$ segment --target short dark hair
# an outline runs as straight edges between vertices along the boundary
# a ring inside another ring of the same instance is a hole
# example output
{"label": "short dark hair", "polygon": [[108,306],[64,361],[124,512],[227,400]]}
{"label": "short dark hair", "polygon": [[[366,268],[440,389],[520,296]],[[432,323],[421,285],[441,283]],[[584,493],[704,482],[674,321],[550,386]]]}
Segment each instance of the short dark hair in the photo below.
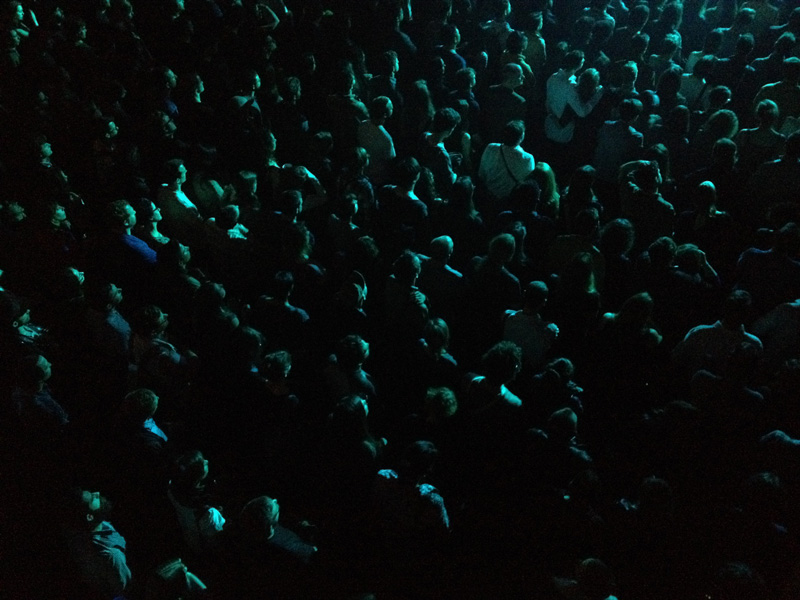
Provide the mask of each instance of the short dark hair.
{"label": "short dark hair", "polygon": [[583,64],[584,58],[584,54],[582,50],[575,49],[567,53],[563,61],[563,66],[565,70],[577,70]]}
{"label": "short dark hair", "polygon": [[514,147],[520,144],[524,138],[525,132],[525,126],[522,120],[512,120],[505,124],[501,133],[501,142],[505,145]]}
{"label": "short dark hair", "polygon": [[128,201],[123,199],[110,202],[106,207],[105,213],[108,223],[113,227],[124,226],[129,218],[128,207],[132,207]]}
{"label": "short dark hair", "polygon": [[450,130],[457,126],[461,120],[459,113],[453,108],[446,107],[440,109],[435,112],[432,123],[432,128],[434,133],[438,133]]}
{"label": "short dark hair", "polygon": [[642,112],[643,108],[642,102],[634,98],[627,98],[620,103],[619,108],[619,113],[621,120],[629,123],[636,119]]}
{"label": "short dark hair", "polygon": [[421,167],[418,161],[413,157],[406,157],[395,164],[395,176],[397,183],[401,186],[406,187],[410,186],[419,178],[421,171]]}
{"label": "short dark hair", "polygon": [[482,356],[481,361],[483,373],[490,382],[496,384],[503,384],[512,380],[521,366],[522,360],[522,352],[519,346],[510,341],[501,341],[493,346]]}

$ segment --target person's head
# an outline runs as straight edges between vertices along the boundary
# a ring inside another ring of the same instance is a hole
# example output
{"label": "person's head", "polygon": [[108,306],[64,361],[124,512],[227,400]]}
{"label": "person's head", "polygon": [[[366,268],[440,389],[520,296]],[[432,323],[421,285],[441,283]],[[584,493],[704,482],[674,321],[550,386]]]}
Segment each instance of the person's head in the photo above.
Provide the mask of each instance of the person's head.
{"label": "person's head", "polygon": [[659,164],[655,161],[650,160],[645,162],[633,172],[633,180],[640,189],[647,193],[653,194],[657,192],[659,187],[662,183],[662,179]]}
{"label": "person's head", "polygon": [[772,127],[777,122],[779,115],[779,109],[777,104],[773,100],[765,99],[758,103],[755,112],[760,125],[767,127]]}
{"label": "person's head", "polygon": [[706,213],[716,206],[717,198],[717,193],[715,185],[710,181],[703,181],[698,186],[694,195],[696,210]]}
{"label": "person's head", "polygon": [[738,154],[738,149],[735,143],[731,139],[723,137],[723,138],[717,140],[712,149],[712,164],[726,166],[731,169],[733,168],[736,162]]}
{"label": "person's head", "polygon": [[578,49],[569,51],[564,58],[562,65],[564,70],[568,72],[575,73],[583,66],[584,60],[584,52]]}
{"label": "person's head", "polygon": [[522,363],[522,351],[518,345],[508,341],[502,341],[491,347],[481,358],[481,364],[482,372],[490,383],[497,386],[508,383],[514,379],[521,369]]}
{"label": "person's head", "polygon": [[648,248],[648,255],[652,266],[662,268],[670,267],[674,264],[677,246],[673,239],[667,236],[662,236],[651,243]]}
{"label": "person's head", "polygon": [[450,340],[450,332],[447,324],[442,318],[433,318],[427,322],[423,331],[423,337],[429,349],[435,354],[443,354],[448,348]]}
{"label": "person's head", "polygon": [[660,56],[672,59],[680,46],[680,39],[675,33],[669,33],[663,39],[658,47]]}
{"label": "person's head", "polygon": [[177,158],[168,160],[164,165],[163,170],[163,175],[164,183],[168,185],[174,185],[179,186],[186,182],[187,176],[187,170],[183,160]]}
{"label": "person's head", "polygon": [[411,286],[415,285],[417,279],[421,271],[421,261],[418,255],[410,250],[406,250],[394,261],[392,271],[395,278],[398,282],[404,285]]}
{"label": "person's head", "polygon": [[683,13],[683,8],[681,3],[677,2],[671,2],[665,6],[661,12],[658,23],[672,30],[677,30],[681,24]]}
{"label": "person's head", "polygon": [[338,343],[336,349],[336,355],[338,364],[345,370],[354,370],[360,368],[369,356],[369,345],[364,339],[359,336],[354,334],[350,334],[341,339]]}
{"label": "person's head", "polygon": [[633,225],[629,220],[621,218],[617,218],[604,225],[600,232],[599,248],[607,257],[626,255],[632,249],[635,239],[635,230]]}
{"label": "person's head", "polygon": [[105,210],[106,220],[110,228],[117,229],[129,230],[136,225],[136,212],[127,200],[120,199],[112,202],[108,204]]}
{"label": "person's head", "polygon": [[145,388],[139,388],[130,392],[124,397],[121,408],[121,413],[124,418],[131,423],[138,424],[143,423],[154,416],[157,410],[159,402],[159,398],[152,390]]}
{"label": "person's head", "polygon": [[578,586],[583,596],[588,600],[604,600],[615,592],[616,585],[612,571],[605,563],[598,559],[594,558],[587,558],[579,563],[576,567],[575,573]]}
{"label": "person's head", "polygon": [[189,450],[176,458],[174,464],[174,474],[172,483],[180,488],[186,488],[190,489],[199,486],[208,475],[209,469],[209,462],[199,450]]}
{"label": "person's head", "polygon": [[440,29],[439,36],[443,47],[447,49],[455,49],[461,41],[461,36],[457,26],[452,23],[447,23]]}
{"label": "person's head", "polygon": [[8,291],[0,291],[0,319],[2,327],[16,329],[30,322],[30,310],[26,302]]}
{"label": "person's head", "polygon": [[275,273],[272,283],[272,292],[274,297],[284,301],[288,301],[294,288],[294,277],[291,271],[282,270]]}
{"label": "person's head", "polygon": [[437,110],[434,114],[432,125],[432,132],[435,134],[441,134],[450,135],[455,128],[460,123],[461,118],[458,112],[452,108],[447,107]]}
{"label": "person's head", "polygon": [[673,514],[674,508],[674,497],[672,489],[668,482],[655,476],[651,476],[644,479],[640,485],[638,494],[639,498],[639,509],[646,518],[668,518]]}
{"label": "person's head", "polygon": [[784,59],[782,67],[783,69],[783,81],[792,85],[797,85],[800,80],[800,58],[792,56]]}
{"label": "person's head", "polygon": [[425,400],[425,409],[429,419],[435,421],[441,421],[452,417],[456,412],[458,408],[458,402],[455,394],[450,388],[444,387],[428,388]]}
{"label": "person's head", "polygon": [[422,170],[418,161],[413,157],[408,157],[399,161],[395,166],[395,180],[400,187],[404,189],[412,189],[419,179]]}
{"label": "person's head", "polygon": [[520,31],[512,30],[509,34],[506,40],[506,50],[511,54],[515,55],[522,54],[526,49],[528,45],[528,40],[526,35]]}
{"label": "person's head", "polygon": [[750,55],[755,46],[755,41],[753,35],[749,33],[743,33],[738,38],[735,47],[735,55],[742,57],[746,57]]}
{"label": "person's head", "polygon": [[303,205],[303,197],[301,192],[296,189],[290,189],[282,192],[279,201],[280,212],[286,217],[291,220],[296,220],[302,211]]}
{"label": "person's head", "polygon": [[431,471],[438,456],[438,451],[436,447],[432,442],[420,440],[412,443],[404,449],[402,456],[398,465],[398,471],[400,476],[410,481],[419,482],[423,480]]}
{"label": "person's head", "polygon": [[733,328],[738,328],[746,323],[751,315],[753,301],[750,293],[744,290],[735,290],[729,294],[723,303],[721,313],[721,321],[727,326]]}
{"label": "person's head", "polygon": [[705,81],[713,74],[716,58],[710,55],[707,55],[700,58],[695,65],[692,73],[697,77]]}
{"label": "person's head", "polygon": [[429,252],[432,258],[445,263],[449,260],[453,253],[454,247],[453,239],[450,236],[444,235],[443,236],[439,236],[431,240]]}
{"label": "person's head", "polygon": [[265,356],[262,362],[262,366],[260,370],[268,380],[283,380],[288,377],[292,367],[292,357],[290,353],[284,350],[274,352],[270,353]]}
{"label": "person's head", "polygon": [[776,232],[774,245],[773,246],[775,250],[794,258],[800,250],[800,226],[793,222],[789,222],[783,226]]}
{"label": "person's head", "polygon": [[453,80],[455,89],[462,92],[466,92],[472,90],[476,84],[476,73],[474,69],[470,67],[467,67],[459,70],[455,74]]}
{"label": "person's head", "polygon": [[755,19],[756,15],[756,11],[754,9],[745,7],[739,9],[734,18],[733,27],[737,29],[741,29],[746,27],[753,23]]}
{"label": "person's head", "polygon": [[721,47],[724,37],[724,30],[721,28],[716,28],[707,34],[704,42],[703,49],[704,55],[717,55]]}
{"label": "person's head", "polygon": [[638,67],[636,62],[632,61],[625,61],[620,67],[620,84],[624,87],[634,88],[638,77]]}
{"label": "person's head", "polygon": [[146,198],[142,198],[136,205],[136,212],[137,220],[140,224],[151,223],[156,223],[162,221],[163,218],[159,207],[152,201]]}
{"label": "person's head", "polygon": [[632,31],[640,31],[648,22],[650,14],[650,7],[645,3],[639,3],[630,9],[629,16],[629,20],[628,24]]}
{"label": "person's head", "polygon": [[474,194],[475,186],[472,180],[469,176],[459,176],[456,180],[452,187],[449,205],[453,209],[470,214],[475,213],[474,202]]}
{"label": "person's head", "polygon": [[235,227],[238,223],[240,216],[240,211],[238,206],[234,204],[230,204],[220,208],[219,215],[216,220],[217,225],[222,231],[227,231]]}
{"label": "person's head", "polygon": [[660,98],[665,99],[663,98],[675,97],[678,93],[680,89],[682,80],[682,70],[677,65],[666,70],[660,75],[657,86],[657,92]]}
{"label": "person's head", "polygon": [[575,234],[589,238],[593,237],[598,231],[600,221],[597,209],[593,208],[585,208],[576,214],[573,230]]}
{"label": "person's head", "polygon": [[395,75],[399,69],[399,61],[397,52],[393,50],[389,50],[381,54],[376,64],[376,74],[381,75],[389,76],[391,77]]}
{"label": "person's head", "polygon": [[622,305],[617,315],[617,321],[626,326],[641,329],[646,327],[652,315],[654,304],[652,297],[646,292],[642,292],[629,297]]}
{"label": "person's head", "polygon": [[490,261],[496,264],[503,265],[507,263],[513,258],[516,247],[516,243],[514,238],[511,234],[505,233],[496,236],[490,241],[488,249],[488,257]]}
{"label": "person's head", "polygon": [[726,86],[716,86],[711,89],[708,96],[709,110],[711,111],[720,109],[730,103],[732,95],[731,90]]}
{"label": "person's head", "polygon": [[80,529],[93,530],[109,518],[113,508],[111,502],[97,491],[94,492],[80,488],[76,488],[70,491],[64,503],[66,521],[69,526]]}
{"label": "person's head", "polygon": [[501,72],[502,81],[504,86],[514,89],[522,85],[524,81],[523,69],[517,63],[508,63],[502,67]]}
{"label": "person's head", "polygon": [[643,109],[642,103],[637,99],[628,98],[622,101],[619,106],[619,114],[622,121],[629,124],[634,122],[640,115]]}
{"label": "person's head", "polygon": [[773,51],[777,56],[786,57],[791,53],[796,44],[796,38],[794,34],[788,31],[781,34],[774,43],[773,47]]}
{"label": "person's head", "polygon": [[561,408],[550,415],[547,421],[546,429],[549,439],[558,445],[564,445],[571,444],[575,439],[577,435],[578,418],[575,412],[569,408]]}
{"label": "person's head", "polygon": [[244,507],[239,515],[238,521],[239,531],[244,541],[255,547],[265,544],[274,534],[275,526],[279,523],[280,509],[278,501],[268,496],[260,496],[249,501]]}
{"label": "person's head", "polygon": [[371,120],[375,123],[382,124],[393,115],[393,105],[390,99],[385,96],[377,96],[371,101],[369,111]]}
{"label": "person's head", "polygon": [[88,305],[96,310],[103,312],[110,312],[118,306],[122,301],[123,297],[122,290],[115,284],[103,281],[96,281],[90,279],[85,286],[85,295]]}
{"label": "person's head", "polygon": [[526,310],[535,313],[539,313],[544,307],[547,302],[549,290],[545,282],[541,281],[530,281],[524,291],[524,305]]}
{"label": "person's head", "polygon": [[164,333],[169,323],[167,314],[162,311],[158,306],[152,305],[147,305],[138,309],[134,315],[131,324],[133,331],[146,338],[157,337]]}
{"label": "person's head", "polygon": [[642,57],[648,50],[650,43],[650,37],[646,32],[641,32],[632,37],[630,43],[630,56],[637,57]]}

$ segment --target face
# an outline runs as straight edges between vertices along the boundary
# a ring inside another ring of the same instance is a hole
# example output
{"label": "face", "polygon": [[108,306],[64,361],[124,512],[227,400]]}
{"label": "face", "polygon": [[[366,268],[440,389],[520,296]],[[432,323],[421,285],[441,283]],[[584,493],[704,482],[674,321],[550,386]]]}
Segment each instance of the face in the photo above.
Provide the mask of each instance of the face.
{"label": "face", "polygon": [[126,221],[126,227],[134,227],[137,221],[136,218],[136,213],[134,209],[130,205],[126,207],[127,218]]}
{"label": "face", "polygon": [[74,268],[70,268],[70,270],[74,276],[78,281],[79,285],[83,285],[83,284],[85,280],[85,276],[84,272],[82,272]]}
{"label": "face", "polygon": [[187,178],[187,172],[188,172],[185,166],[180,164],[179,169],[179,181],[181,184],[186,182]]}
{"label": "face", "polygon": [[118,134],[118,128],[115,122],[110,121],[107,126],[106,137],[110,139],[115,138]]}
{"label": "face", "polygon": [[365,416],[369,416],[369,407],[367,399],[361,396],[359,400],[361,404],[365,414]]}
{"label": "face", "polygon": [[55,205],[53,213],[53,220],[52,218],[54,224],[60,224],[67,220],[66,212],[64,207],[60,205]]}
{"label": "face", "polygon": [[24,220],[26,217],[25,209],[18,203],[12,201],[7,207],[9,218],[12,223],[18,223]]}
{"label": "face", "polygon": [[97,523],[106,519],[110,513],[112,506],[108,500],[98,492],[82,491],[82,501],[86,515],[86,520],[93,523]]}
{"label": "face", "polygon": [[40,151],[41,157],[46,159],[51,157],[53,153],[51,145],[49,142],[45,142],[40,146]]}
{"label": "face", "polygon": [[178,79],[175,73],[170,69],[168,69],[165,74],[165,80],[166,84],[169,89],[176,89]]}
{"label": "face", "polygon": [[110,287],[109,298],[109,302],[113,307],[119,306],[123,299],[122,289],[112,283]]}
{"label": "face", "polygon": [[46,381],[50,379],[52,374],[52,366],[50,362],[43,356],[39,356],[37,362],[37,369],[39,370],[41,379],[42,381]]}
{"label": "face", "polygon": [[14,17],[17,22],[21,22],[24,18],[24,9],[22,5],[21,4],[17,4],[14,15]]}

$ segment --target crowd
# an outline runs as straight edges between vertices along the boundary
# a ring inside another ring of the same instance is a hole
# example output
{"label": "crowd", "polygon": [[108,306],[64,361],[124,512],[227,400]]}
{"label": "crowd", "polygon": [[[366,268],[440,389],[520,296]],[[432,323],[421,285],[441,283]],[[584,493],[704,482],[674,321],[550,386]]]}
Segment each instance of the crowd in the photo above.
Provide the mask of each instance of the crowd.
{"label": "crowd", "polygon": [[0,360],[1,586],[9,598],[168,600],[180,598],[487,598],[791,600],[800,597],[800,411],[800,1],[782,0],[3,0],[0,18]]}

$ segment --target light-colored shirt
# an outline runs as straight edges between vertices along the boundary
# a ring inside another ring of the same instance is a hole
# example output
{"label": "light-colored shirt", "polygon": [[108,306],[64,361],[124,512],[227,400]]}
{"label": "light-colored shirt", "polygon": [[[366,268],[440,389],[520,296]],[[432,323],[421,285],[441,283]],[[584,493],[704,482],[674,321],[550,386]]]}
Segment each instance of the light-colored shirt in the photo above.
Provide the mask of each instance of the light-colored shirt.
{"label": "light-colored shirt", "polygon": [[382,125],[376,125],[370,120],[364,120],[359,126],[357,134],[358,144],[367,150],[370,158],[366,173],[374,183],[383,183],[387,178],[387,169],[390,161],[395,158],[396,154],[391,136]]}
{"label": "light-colored shirt", "polygon": [[491,193],[498,198],[506,198],[515,187],[533,172],[535,165],[534,157],[519,146],[513,147],[497,143],[491,143],[486,148],[481,158],[479,169],[479,176]]}
{"label": "light-colored shirt", "polygon": [[578,95],[576,77],[561,69],[549,78],[546,85],[546,98],[547,116],[545,122],[545,133],[550,140],[560,143],[566,143],[572,140],[575,126],[574,119],[565,124],[559,122],[569,105],[578,117],[585,117],[589,115],[601,98],[604,90],[600,85],[594,95],[586,102],[582,102]]}

